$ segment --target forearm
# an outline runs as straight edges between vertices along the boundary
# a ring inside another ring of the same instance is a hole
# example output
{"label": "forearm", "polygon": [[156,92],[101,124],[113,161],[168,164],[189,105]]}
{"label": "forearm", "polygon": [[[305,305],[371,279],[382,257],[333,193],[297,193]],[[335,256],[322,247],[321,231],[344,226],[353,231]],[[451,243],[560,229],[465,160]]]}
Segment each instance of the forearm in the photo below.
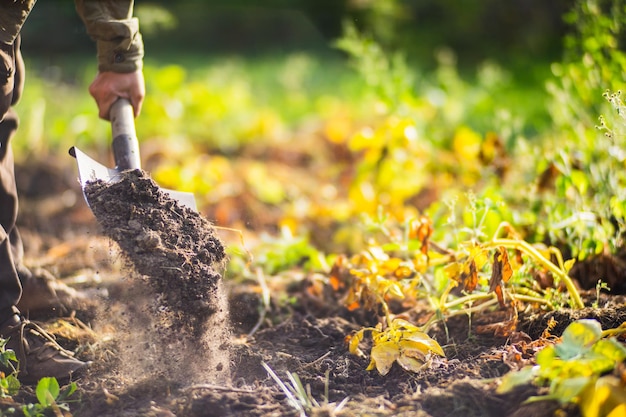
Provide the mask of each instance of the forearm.
{"label": "forearm", "polygon": [[34,4],[35,4],[36,0],[16,0],[14,1],[0,0],[0,42],[9,45],[13,44]]}
{"label": "forearm", "polygon": [[98,53],[98,68],[100,72],[118,72],[125,73],[134,72],[142,68],[143,55],[144,51],[138,20],[132,16],[133,10],[133,0],[75,0],[76,9],[84,23],[89,36],[96,41]]}

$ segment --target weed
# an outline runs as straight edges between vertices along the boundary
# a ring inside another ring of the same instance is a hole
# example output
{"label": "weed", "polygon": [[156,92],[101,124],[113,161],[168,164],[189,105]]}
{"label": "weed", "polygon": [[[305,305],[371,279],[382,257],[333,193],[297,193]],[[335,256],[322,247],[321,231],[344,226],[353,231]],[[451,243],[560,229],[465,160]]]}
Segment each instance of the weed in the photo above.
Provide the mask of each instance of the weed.
{"label": "weed", "polygon": [[56,416],[60,416],[64,415],[61,411],[69,412],[70,410],[66,400],[75,392],[77,388],[76,383],[72,383],[62,388],[60,387],[56,378],[50,377],[44,377],[38,383],[35,392],[39,402],[35,404],[28,404],[21,407],[25,417],[43,417],[46,410],[52,410]]}
{"label": "weed", "polygon": [[0,372],[0,398],[13,397],[18,391],[20,387],[20,384],[16,376],[17,374],[17,367],[18,361],[14,351],[6,348],[8,340],[0,339],[0,364],[3,369],[8,369],[12,371],[8,375],[3,372]]}
{"label": "weed", "polygon": [[[468,315],[498,307],[509,311],[509,320],[491,327],[491,331],[500,336],[509,336],[517,327],[517,305],[522,302],[554,309],[567,301],[574,308],[585,307],[578,292],[568,273],[574,261],[565,262],[559,250],[530,244],[522,239],[508,223],[501,223],[489,239],[482,231],[489,216],[486,203],[484,215],[470,217],[474,228],[456,234],[467,238],[454,247],[446,249],[432,240],[434,230],[431,220],[424,216],[395,225],[384,216],[379,216],[377,222],[370,223],[369,230],[378,233],[379,238],[370,240],[367,250],[351,257],[339,256],[330,272],[329,284],[336,290],[346,289],[345,304],[351,310],[359,308],[381,312],[382,320],[377,327],[361,329],[347,338],[350,352],[363,357],[359,345],[366,333],[370,333],[373,341],[368,369],[376,369],[383,375],[388,373],[393,363],[398,362],[404,369],[415,372],[428,364],[431,354],[444,355],[439,345],[425,333],[433,323],[461,314]],[[411,309],[421,300],[427,300],[435,314],[421,328],[399,316],[409,317]],[[555,286],[542,290],[530,277],[539,271],[552,275]],[[569,297],[564,297],[555,289],[563,283]],[[393,300],[398,300],[395,311],[391,311],[389,304]],[[476,212],[475,200],[469,210]],[[380,241],[380,237],[386,238],[388,242]]]}
{"label": "weed", "polygon": [[[66,386],[61,388],[56,378],[52,377],[45,377],[38,381],[35,392],[38,402],[11,406],[4,410],[0,410],[0,416],[13,416],[20,411],[24,417],[41,417],[45,416],[47,411],[53,412],[55,416],[71,416],[68,401],[69,397],[76,392],[77,385],[73,382]],[[0,339],[0,364],[5,368],[14,370],[7,375],[0,371],[0,398],[11,398],[20,392],[21,384],[17,378],[17,374],[19,369],[19,363],[13,351],[6,348],[7,340]]]}
{"label": "weed", "polygon": [[350,398],[345,398],[338,404],[328,402],[328,386],[329,370],[326,374],[326,390],[324,399],[321,404],[312,396],[309,384],[304,386],[297,374],[289,372],[287,374],[289,381],[285,382],[279,378],[267,363],[262,362],[262,365],[270,377],[274,380],[284,393],[290,406],[298,412],[300,417],[305,417],[311,413],[314,409],[320,409],[324,408],[332,416],[341,411]]}
{"label": "weed", "polygon": [[602,290],[610,291],[610,289],[607,283],[602,281],[603,280],[598,280],[595,288],[596,294],[596,300],[592,305],[593,308],[598,308],[599,306],[600,294]]}
{"label": "weed", "polygon": [[586,319],[573,322],[565,330],[559,342],[545,347],[536,356],[536,365],[526,367],[519,371],[505,375],[498,389],[499,393],[505,393],[517,386],[531,382],[539,386],[549,386],[549,394],[538,397],[531,397],[528,401],[548,400],[552,399],[564,403],[575,403],[579,405],[584,417],[596,417],[612,415],[622,415],[626,408],[626,389],[624,382],[613,376],[606,374],[614,370],[626,357],[626,348],[612,336],[626,332],[626,327],[623,325],[616,329],[611,329],[603,332],[599,322]]}

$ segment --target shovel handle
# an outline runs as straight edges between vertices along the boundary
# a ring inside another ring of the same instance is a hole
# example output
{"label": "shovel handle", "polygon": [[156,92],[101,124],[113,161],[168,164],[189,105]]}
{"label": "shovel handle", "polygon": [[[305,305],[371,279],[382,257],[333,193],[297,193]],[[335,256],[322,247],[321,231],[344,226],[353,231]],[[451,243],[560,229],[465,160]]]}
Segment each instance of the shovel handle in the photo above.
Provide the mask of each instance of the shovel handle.
{"label": "shovel handle", "polygon": [[141,165],[139,149],[139,145],[135,129],[133,108],[128,99],[120,98],[111,106],[110,115],[113,141],[112,142],[113,153],[116,166],[116,170],[121,171],[133,169],[140,169]]}

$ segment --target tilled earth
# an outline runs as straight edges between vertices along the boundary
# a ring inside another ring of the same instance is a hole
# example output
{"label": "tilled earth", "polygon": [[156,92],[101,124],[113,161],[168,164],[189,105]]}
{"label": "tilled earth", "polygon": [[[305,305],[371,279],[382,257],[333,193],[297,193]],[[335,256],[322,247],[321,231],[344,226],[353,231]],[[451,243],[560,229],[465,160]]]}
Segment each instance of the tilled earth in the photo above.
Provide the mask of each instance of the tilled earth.
{"label": "tilled earth", "polygon": [[[501,321],[500,311],[477,318],[458,317],[434,327],[430,333],[442,346],[447,357],[433,360],[431,367],[413,375],[395,366],[384,378],[375,371],[366,371],[368,360],[348,353],[344,337],[366,325],[375,325],[376,317],[359,311],[351,312],[337,305],[336,296],[309,291],[312,280],[306,275],[287,289],[291,304],[273,297],[263,313],[262,293],[255,282],[234,284],[235,280],[215,278],[216,269],[210,271],[211,290],[224,293],[223,304],[205,311],[197,308],[206,304],[181,302],[180,296],[168,299],[168,290],[154,285],[149,274],[129,261],[127,252],[139,245],[141,254],[151,242],[138,225],[130,243],[103,235],[106,228],[96,222],[73,179],[73,171],[41,163],[37,171],[21,166],[18,174],[23,195],[20,225],[26,245],[26,264],[49,269],[69,285],[90,295],[69,310],[56,309],[53,313],[32,311],[30,316],[43,322],[65,346],[76,351],[78,358],[95,361],[90,373],[78,381],[77,401],[70,404],[73,416],[191,416],[293,416],[306,415],[329,416],[552,416],[558,410],[569,416],[579,415],[576,409],[550,401],[524,404],[525,399],[542,392],[531,386],[521,387],[504,396],[495,393],[499,377],[531,361],[534,352],[532,343],[540,337],[552,316],[558,323],[551,333],[558,336],[570,321],[580,318],[597,318],[605,328],[618,326],[626,319],[623,297],[603,295],[599,301],[600,308],[554,312],[522,311],[515,335],[504,338],[480,331],[482,325]],[[268,374],[269,368],[285,383],[290,382],[288,372],[299,377],[313,406],[302,412]],[[16,399],[25,402],[34,401],[33,389],[25,387]],[[193,323],[201,332],[186,332],[185,320]],[[43,189],[38,178],[55,178]],[[178,211],[175,222],[184,222],[185,211]],[[208,257],[207,264],[219,263],[221,259]],[[211,323],[203,328],[199,315]],[[171,229],[161,217],[162,227]],[[211,251],[218,247],[215,239]],[[210,330],[219,328],[217,335]]]}

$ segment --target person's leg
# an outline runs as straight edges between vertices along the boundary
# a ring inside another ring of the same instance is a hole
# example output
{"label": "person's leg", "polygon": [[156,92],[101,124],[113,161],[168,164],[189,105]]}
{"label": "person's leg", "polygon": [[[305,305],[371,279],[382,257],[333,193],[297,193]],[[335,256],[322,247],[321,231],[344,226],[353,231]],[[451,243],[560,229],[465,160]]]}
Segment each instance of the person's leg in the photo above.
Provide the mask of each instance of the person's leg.
{"label": "person's leg", "polygon": [[[0,241],[0,323],[12,316],[16,311],[15,307],[20,298],[22,289],[15,267],[10,236],[15,225],[18,203],[14,172],[13,155],[8,143],[18,127],[18,120],[16,114],[11,110],[11,106],[14,102],[13,97],[15,89],[16,67],[14,56],[14,46],[0,45],[0,82],[1,86],[0,109]],[[23,80],[21,74],[18,79]],[[15,94],[19,97],[19,93]]]}
{"label": "person's leg", "polygon": [[[21,94],[24,78],[24,68],[19,51],[19,37],[13,45],[0,44],[0,233],[0,337],[7,340],[5,347],[14,351],[19,361],[18,378],[24,383],[35,383],[43,377],[54,377],[60,380],[65,380],[77,374],[86,368],[88,364],[74,358],[72,354],[58,345],[54,339],[42,329],[22,316],[16,306],[21,299],[22,285],[16,266],[23,253],[20,237],[15,225],[17,216],[18,202],[14,171],[14,162],[10,142],[18,127],[18,117],[11,108]],[[0,366],[0,371],[11,372],[10,368]]]}
{"label": "person's leg", "polygon": [[[31,271],[22,263],[24,254],[21,237],[15,224],[18,210],[18,200],[14,172],[14,162],[10,146],[12,138],[16,132],[19,122],[17,115],[11,108],[21,97],[25,80],[25,69],[20,48],[21,39],[18,35],[13,44],[9,46],[0,44],[0,97],[0,169],[0,240],[0,322],[12,312],[16,304],[20,311],[30,314],[61,312],[67,313],[72,309],[89,306],[88,300],[79,292],[57,280],[48,272],[42,269]],[[15,265],[13,268],[4,265]]]}
{"label": "person's leg", "polygon": [[15,311],[15,307],[31,316],[36,313],[42,312],[48,314],[56,311],[68,313],[70,309],[89,305],[88,300],[80,293],[57,280],[49,273],[42,269],[38,269],[33,272],[23,264],[24,251],[22,241],[18,229],[15,224],[18,210],[18,200],[15,182],[13,157],[11,149],[11,141],[16,132],[18,125],[18,118],[13,110],[9,109],[0,125],[0,283],[0,325],[5,317],[10,317]]}

